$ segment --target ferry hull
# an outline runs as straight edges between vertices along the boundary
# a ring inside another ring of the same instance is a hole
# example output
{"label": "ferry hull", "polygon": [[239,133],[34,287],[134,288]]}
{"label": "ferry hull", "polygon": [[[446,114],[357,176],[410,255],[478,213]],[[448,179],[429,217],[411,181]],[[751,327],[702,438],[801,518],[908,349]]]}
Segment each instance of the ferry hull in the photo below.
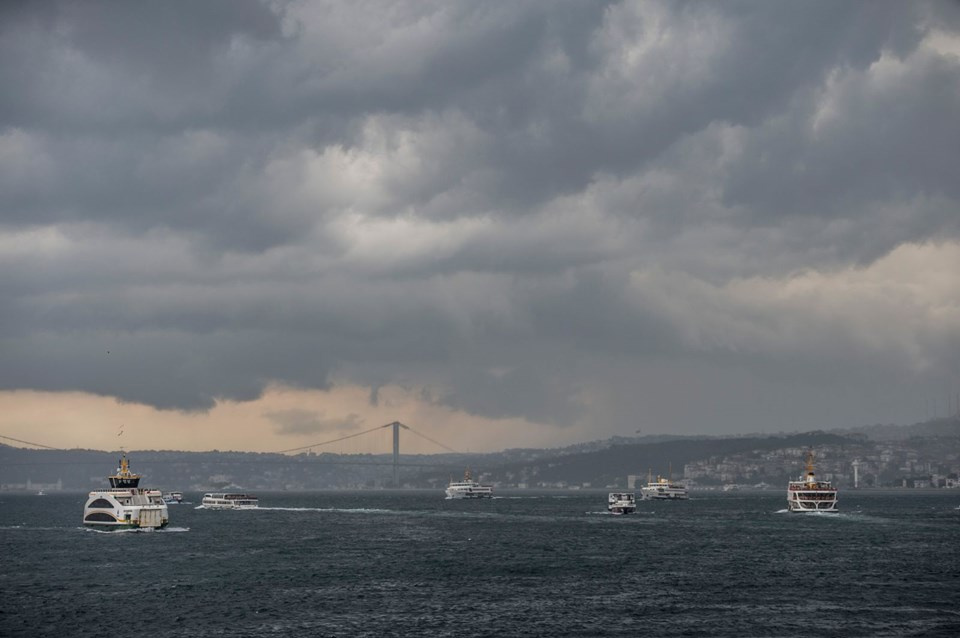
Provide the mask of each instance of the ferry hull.
{"label": "ferry hull", "polygon": [[838,513],[836,498],[827,498],[816,500],[811,500],[797,499],[788,497],[788,511],[796,513],[811,513],[815,512],[828,513]]}
{"label": "ferry hull", "polygon": [[492,498],[492,492],[461,492],[448,490],[446,493],[448,499],[475,499]]}
{"label": "ferry hull", "polygon": [[202,504],[203,509],[218,510],[236,510],[253,509],[257,509],[260,507],[257,505],[229,505],[207,504]]}
{"label": "ferry hull", "polygon": [[684,493],[684,494],[655,493],[648,494],[644,493],[643,498],[646,500],[688,500],[688,495]]}
{"label": "ferry hull", "polygon": [[796,507],[790,506],[792,507],[788,507],[789,512],[794,513],[839,513],[839,510],[835,506],[830,508],[812,508]]}
{"label": "ferry hull", "polygon": [[156,530],[168,527],[168,521],[164,521],[160,524],[156,526],[143,526],[138,523],[119,522],[113,524],[102,522],[93,523],[91,522],[84,522],[84,527],[100,531],[115,531],[138,530]]}
{"label": "ferry hull", "polygon": [[162,529],[168,525],[169,519],[165,508],[143,508],[131,507],[127,508],[121,507],[116,514],[99,509],[93,509],[89,508],[85,509],[83,525],[88,527],[107,530],[124,529]]}

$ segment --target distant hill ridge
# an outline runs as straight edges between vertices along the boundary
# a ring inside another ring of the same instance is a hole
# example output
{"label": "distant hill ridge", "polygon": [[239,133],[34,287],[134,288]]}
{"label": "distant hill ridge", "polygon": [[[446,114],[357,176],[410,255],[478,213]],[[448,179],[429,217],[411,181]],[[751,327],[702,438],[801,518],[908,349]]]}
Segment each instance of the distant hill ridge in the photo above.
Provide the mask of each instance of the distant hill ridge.
{"label": "distant hill ridge", "polygon": [[960,436],[960,414],[949,417],[939,418],[910,425],[878,424],[864,427],[853,430],[832,430],[833,432],[858,433],[863,435],[872,440],[878,441],[891,440],[905,440],[916,437]]}
{"label": "distant hill ridge", "polygon": [[[904,441],[910,439],[947,437],[960,442],[960,419],[946,418],[907,426],[875,425],[856,429],[767,435],[711,436],[654,435],[630,437],[620,436],[551,449],[515,448],[493,453],[473,454],[401,455],[401,480],[408,485],[433,488],[444,485],[454,475],[460,476],[465,466],[502,484],[549,483],[589,484],[595,487],[623,484],[627,475],[671,475],[680,479],[687,463],[751,452],[827,445],[856,446],[868,441]],[[331,454],[285,456],[272,453],[211,451],[196,452],[143,450],[129,452],[135,471],[144,474],[144,484],[165,489],[210,489],[232,485],[261,489],[314,489],[388,487],[392,478],[392,454],[343,455]],[[0,445],[0,484],[5,486],[62,481],[66,490],[87,490],[105,485],[107,476],[116,466],[118,453],[93,450],[37,450]]]}

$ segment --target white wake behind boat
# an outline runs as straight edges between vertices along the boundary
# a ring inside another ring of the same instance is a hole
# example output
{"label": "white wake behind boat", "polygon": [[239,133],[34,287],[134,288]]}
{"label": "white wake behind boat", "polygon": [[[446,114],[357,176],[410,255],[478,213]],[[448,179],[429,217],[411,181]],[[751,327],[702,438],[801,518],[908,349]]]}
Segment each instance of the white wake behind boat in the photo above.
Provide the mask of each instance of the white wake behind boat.
{"label": "white wake behind boat", "polygon": [[84,508],[83,521],[84,526],[106,530],[133,529],[157,529],[165,527],[169,522],[168,511],[160,490],[140,488],[139,483],[141,476],[130,471],[129,462],[124,454],[115,473],[108,478],[112,489],[91,491]]}
{"label": "white wake behind boat", "polygon": [[473,480],[469,469],[465,471],[463,480],[459,481],[455,481],[451,480],[445,492],[448,499],[463,499],[492,498],[493,486],[483,485]]}
{"label": "white wake behind boat", "polygon": [[787,494],[788,508],[790,512],[815,512],[834,513],[838,512],[837,505],[837,488],[833,487],[830,481],[816,480],[813,461],[814,456],[812,450],[807,454],[806,467],[806,474],[801,476],[798,481],[789,481]]}

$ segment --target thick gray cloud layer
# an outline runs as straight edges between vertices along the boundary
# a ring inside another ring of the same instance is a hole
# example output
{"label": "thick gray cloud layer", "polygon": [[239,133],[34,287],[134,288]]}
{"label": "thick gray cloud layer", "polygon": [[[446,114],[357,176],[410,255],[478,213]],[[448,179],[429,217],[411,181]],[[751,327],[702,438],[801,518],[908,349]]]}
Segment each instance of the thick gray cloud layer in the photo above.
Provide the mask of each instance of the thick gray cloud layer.
{"label": "thick gray cloud layer", "polygon": [[[4,3],[0,13],[0,242],[0,388],[86,391],[171,409],[206,409],[217,399],[254,399],[272,382],[317,389],[348,381],[376,388],[389,384],[426,388],[425,398],[476,414],[595,426],[597,432],[746,431],[912,419],[928,395],[944,396],[960,381],[960,277],[950,275],[960,237],[960,13],[952,3],[863,2],[645,3],[318,3],[317,2]],[[285,413],[275,420],[282,431],[311,431],[322,421]]]}

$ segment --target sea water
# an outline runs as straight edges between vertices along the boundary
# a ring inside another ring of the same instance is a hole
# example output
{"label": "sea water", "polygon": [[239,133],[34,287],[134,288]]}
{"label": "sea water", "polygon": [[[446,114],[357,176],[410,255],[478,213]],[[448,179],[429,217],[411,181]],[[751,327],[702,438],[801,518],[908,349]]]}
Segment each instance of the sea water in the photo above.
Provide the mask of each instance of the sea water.
{"label": "sea water", "polygon": [[169,506],[170,527],[158,532],[97,532],[80,526],[85,494],[0,495],[0,636],[458,636],[959,636],[960,625],[960,492],[840,492],[840,514],[790,514],[782,492],[692,493],[690,501],[639,502],[636,514],[617,517],[606,513],[606,492],[503,492],[491,500],[445,500],[441,491],[339,491],[304,493],[261,493],[259,510],[219,511],[197,509],[202,494],[185,493],[186,503]]}

